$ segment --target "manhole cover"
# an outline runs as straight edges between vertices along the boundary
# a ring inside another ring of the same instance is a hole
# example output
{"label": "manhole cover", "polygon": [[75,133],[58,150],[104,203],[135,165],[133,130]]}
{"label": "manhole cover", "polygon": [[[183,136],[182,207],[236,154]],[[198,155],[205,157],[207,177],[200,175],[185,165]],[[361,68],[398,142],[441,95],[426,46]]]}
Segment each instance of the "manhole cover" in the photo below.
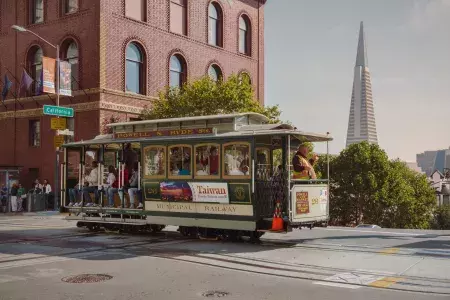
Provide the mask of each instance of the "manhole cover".
{"label": "manhole cover", "polygon": [[228,292],[218,291],[209,291],[202,293],[202,296],[209,298],[216,298],[225,297],[229,295],[229,293]]}
{"label": "manhole cover", "polygon": [[63,283],[64,282],[71,283],[92,283],[104,281],[112,279],[113,277],[109,275],[103,274],[82,274],[80,275],[70,276],[62,278]]}

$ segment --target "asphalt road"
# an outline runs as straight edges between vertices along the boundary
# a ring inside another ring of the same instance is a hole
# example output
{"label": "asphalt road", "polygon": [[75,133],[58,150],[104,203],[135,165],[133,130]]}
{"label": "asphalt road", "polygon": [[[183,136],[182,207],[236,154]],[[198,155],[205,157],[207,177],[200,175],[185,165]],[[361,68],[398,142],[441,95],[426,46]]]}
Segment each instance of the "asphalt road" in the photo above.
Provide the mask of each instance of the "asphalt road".
{"label": "asphalt road", "polygon": [[[123,235],[108,232],[92,233],[75,227],[75,223],[62,220],[61,216],[48,217],[32,216],[0,217],[0,299],[121,299],[212,299],[216,298],[249,300],[254,299],[343,299],[450,299],[450,231],[426,231],[375,229],[323,228],[305,229],[287,234],[265,234],[260,244],[182,239],[170,226],[165,232],[155,235]],[[82,274],[102,274],[110,276],[105,281],[90,283],[70,283],[63,281]]]}

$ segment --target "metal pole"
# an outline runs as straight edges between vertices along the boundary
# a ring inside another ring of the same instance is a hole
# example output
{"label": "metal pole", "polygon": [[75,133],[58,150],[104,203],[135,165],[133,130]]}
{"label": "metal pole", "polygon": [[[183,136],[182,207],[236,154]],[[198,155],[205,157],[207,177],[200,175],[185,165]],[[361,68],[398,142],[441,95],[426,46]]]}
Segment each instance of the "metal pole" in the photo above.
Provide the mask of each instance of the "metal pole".
{"label": "metal pole", "polygon": [[[58,189],[59,185],[58,181],[59,179],[59,168],[60,162],[59,151],[59,147],[57,147],[56,150],[56,156],[55,177],[55,185],[54,183],[55,190],[54,195],[55,199],[54,204],[54,209],[57,210],[58,208],[59,197],[59,193]],[[57,98],[56,104],[59,108],[60,103],[59,102],[60,98],[59,87],[60,83],[59,52],[59,45],[56,45],[56,83],[55,90]],[[55,136],[58,136],[58,131],[56,131]]]}
{"label": "metal pole", "polygon": [[290,135],[288,135],[287,138],[288,139],[287,144],[287,154],[288,158],[287,162],[288,178],[288,190],[287,188],[288,193],[287,194],[288,198],[289,218],[291,221],[293,218],[292,208],[291,191],[291,172],[290,168],[291,160],[290,150],[291,146],[290,139]]}

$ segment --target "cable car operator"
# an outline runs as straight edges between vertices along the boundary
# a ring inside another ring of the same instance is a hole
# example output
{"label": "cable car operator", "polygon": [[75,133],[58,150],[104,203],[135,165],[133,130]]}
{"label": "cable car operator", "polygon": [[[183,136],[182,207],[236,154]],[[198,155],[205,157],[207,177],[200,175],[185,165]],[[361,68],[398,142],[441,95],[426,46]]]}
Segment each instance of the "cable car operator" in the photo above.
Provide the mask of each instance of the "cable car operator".
{"label": "cable car operator", "polygon": [[293,174],[293,179],[307,180],[312,179],[318,179],[314,170],[314,165],[318,159],[318,155],[314,154],[312,158],[308,160],[307,158],[309,150],[305,144],[301,144],[298,149],[298,150],[294,156],[292,162],[294,171]]}

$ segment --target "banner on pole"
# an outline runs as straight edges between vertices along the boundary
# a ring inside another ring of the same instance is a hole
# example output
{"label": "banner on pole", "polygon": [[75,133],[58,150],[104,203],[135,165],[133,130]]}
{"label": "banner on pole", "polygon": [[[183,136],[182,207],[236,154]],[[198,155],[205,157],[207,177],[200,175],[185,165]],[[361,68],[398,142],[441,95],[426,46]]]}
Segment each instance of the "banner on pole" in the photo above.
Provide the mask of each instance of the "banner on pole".
{"label": "banner on pole", "polygon": [[56,60],[52,58],[44,57],[43,58],[43,92],[47,93],[51,93],[55,94],[56,93],[55,88],[55,74]]}
{"label": "banner on pole", "polygon": [[66,96],[72,96],[71,89],[71,69],[72,65],[68,62],[64,61],[60,61],[60,94]]}

